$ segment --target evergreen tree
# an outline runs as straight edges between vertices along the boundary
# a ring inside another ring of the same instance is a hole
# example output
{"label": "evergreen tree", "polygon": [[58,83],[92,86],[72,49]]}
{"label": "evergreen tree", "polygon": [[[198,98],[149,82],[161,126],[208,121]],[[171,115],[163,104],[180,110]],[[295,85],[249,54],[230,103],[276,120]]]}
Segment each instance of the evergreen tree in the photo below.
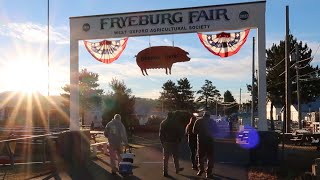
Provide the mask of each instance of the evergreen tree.
{"label": "evergreen tree", "polygon": [[231,115],[232,113],[236,113],[238,110],[238,105],[232,94],[228,89],[224,94],[224,109],[225,115]]}
{"label": "evergreen tree", "polygon": [[177,87],[178,95],[178,103],[177,105],[178,109],[183,110],[189,111],[192,112],[194,111],[194,91],[191,90],[192,88],[188,79],[186,78],[184,78],[177,81],[178,85]]}
{"label": "evergreen tree", "polygon": [[168,81],[164,83],[162,87],[163,91],[162,91],[159,99],[162,103],[163,104],[163,108],[169,111],[172,111],[177,109],[177,108],[178,90],[176,85],[173,81],[169,80]]}
{"label": "evergreen tree", "polygon": [[[101,98],[103,94],[103,90],[98,88],[99,87],[99,83],[97,83],[99,79],[99,75],[96,73],[90,72],[86,70],[88,69],[82,69],[79,74],[79,104],[80,110],[81,120],[82,126],[84,123],[84,116],[85,112],[91,108],[95,107],[99,107],[101,104]],[[63,89],[65,93],[62,93],[61,96],[68,100],[68,102],[64,102],[65,106],[70,107],[70,101],[69,103],[70,97],[70,85],[65,85],[65,86],[61,88]]]}
{"label": "evergreen tree", "polygon": [[119,80],[115,78],[114,77],[109,84],[110,88],[111,86],[112,92],[108,92],[108,93],[104,99],[104,109],[102,117],[103,119],[103,123],[104,127],[110,120],[112,120],[115,114],[120,114],[121,116],[122,121],[126,127],[133,124],[135,119],[134,116],[134,112],[135,98],[132,94],[131,89],[127,88],[127,87],[124,82]]}
{"label": "evergreen tree", "polygon": [[[313,57],[311,57],[312,51],[307,45],[302,43],[302,41],[298,42],[291,34],[289,37],[289,51],[291,55],[295,55],[295,44],[298,43],[298,56],[300,60],[297,62],[294,57],[290,60],[290,75],[292,83],[291,90],[292,103],[296,104],[297,100],[297,96],[296,75],[296,68],[300,69],[299,70],[300,96],[301,103],[306,103],[315,100],[320,94],[319,88],[320,90],[319,68],[317,67],[312,67],[310,63],[313,59]],[[278,104],[285,105],[285,41],[280,41],[280,44],[273,44],[271,48],[267,50],[267,59],[266,63],[267,73],[267,95],[271,102],[271,109],[273,108],[273,104]]]}
{"label": "evergreen tree", "polygon": [[215,86],[213,86],[212,82],[208,80],[205,80],[205,84],[201,87],[201,90],[199,90],[198,89],[197,94],[201,94],[200,95],[197,99],[197,103],[198,102],[207,110],[209,110],[209,106],[208,106],[211,102],[216,101],[220,97],[220,93],[219,90],[217,90]]}

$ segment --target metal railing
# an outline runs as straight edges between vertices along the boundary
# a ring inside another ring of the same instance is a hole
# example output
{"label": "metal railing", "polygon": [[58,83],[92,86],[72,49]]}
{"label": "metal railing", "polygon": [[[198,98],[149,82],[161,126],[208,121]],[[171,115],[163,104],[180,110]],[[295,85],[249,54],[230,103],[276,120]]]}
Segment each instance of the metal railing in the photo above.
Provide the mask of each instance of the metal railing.
{"label": "metal railing", "polygon": [[15,164],[15,156],[14,158],[16,146],[17,144],[40,145],[41,145],[42,149],[42,162],[45,163],[47,158],[46,155],[46,146],[48,143],[48,139],[53,140],[57,142],[58,136],[60,134],[65,132],[67,131],[61,131],[59,132],[54,132],[45,134],[37,135],[19,135],[19,137],[16,137],[12,134],[4,140],[0,140],[0,148],[2,145],[2,154],[5,151],[9,159],[9,162],[13,168]]}

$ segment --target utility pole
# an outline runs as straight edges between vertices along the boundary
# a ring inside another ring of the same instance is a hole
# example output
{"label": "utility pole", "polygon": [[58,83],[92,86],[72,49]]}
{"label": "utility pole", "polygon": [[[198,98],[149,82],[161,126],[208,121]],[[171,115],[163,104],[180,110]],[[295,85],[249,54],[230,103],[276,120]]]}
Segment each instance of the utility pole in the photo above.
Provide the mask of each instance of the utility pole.
{"label": "utility pole", "polygon": [[255,76],[255,37],[253,37],[253,44],[252,55],[253,53],[252,58],[252,82],[251,97],[252,97],[251,102],[252,100],[251,105],[251,127],[255,127],[255,125],[254,120],[255,122],[254,115],[254,110],[255,104],[254,106],[255,96],[254,86]]}
{"label": "utility pole", "polygon": [[216,98],[216,116],[218,116],[217,112],[218,110],[217,109],[217,105],[218,103]]}
{"label": "utility pole", "polygon": [[48,71],[48,82],[47,86],[48,90],[47,95],[48,95],[47,99],[48,103],[47,116],[47,122],[48,132],[50,132],[50,105],[51,101],[50,96],[50,38],[50,27],[49,29],[50,21],[50,0],[47,0],[47,24],[48,22],[47,29],[47,55]]}
{"label": "utility pole", "polygon": [[299,50],[298,43],[296,43],[295,46],[295,53],[296,51],[295,59],[296,75],[297,91],[297,101],[298,115],[299,129],[302,129],[301,112],[300,108],[301,104],[300,99],[300,91],[299,74],[299,60],[300,62]]}
{"label": "utility pole", "polygon": [[285,48],[285,63],[286,71],[285,76],[286,94],[286,112],[285,127],[284,125],[286,133],[289,133],[291,128],[290,129],[291,113],[291,89],[290,70],[290,66],[289,51],[290,47],[289,36],[289,6],[286,6],[286,29]]}
{"label": "utility pole", "polygon": [[240,87],[240,97],[239,108],[240,113],[241,111],[241,91],[242,89]]}

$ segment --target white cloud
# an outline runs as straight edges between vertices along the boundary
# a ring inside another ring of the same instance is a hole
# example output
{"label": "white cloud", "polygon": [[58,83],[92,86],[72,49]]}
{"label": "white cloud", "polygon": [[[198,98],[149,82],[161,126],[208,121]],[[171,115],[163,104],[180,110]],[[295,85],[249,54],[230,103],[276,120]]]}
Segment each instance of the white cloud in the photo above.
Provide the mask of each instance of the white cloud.
{"label": "white cloud", "polygon": [[[29,22],[25,23],[10,23],[0,26],[0,35],[18,39],[21,40],[32,43],[46,43],[47,41],[47,25],[36,24],[34,23]],[[55,43],[58,44],[68,44],[69,42],[69,38],[68,33],[69,35],[67,28],[62,27],[58,28],[54,28],[50,26],[49,35],[50,41]]]}
{"label": "white cloud", "polygon": [[312,62],[313,65],[319,65],[320,63],[320,42],[314,41],[302,41],[302,42],[307,44],[310,49],[312,49],[312,55],[310,56],[314,56],[314,58]]}

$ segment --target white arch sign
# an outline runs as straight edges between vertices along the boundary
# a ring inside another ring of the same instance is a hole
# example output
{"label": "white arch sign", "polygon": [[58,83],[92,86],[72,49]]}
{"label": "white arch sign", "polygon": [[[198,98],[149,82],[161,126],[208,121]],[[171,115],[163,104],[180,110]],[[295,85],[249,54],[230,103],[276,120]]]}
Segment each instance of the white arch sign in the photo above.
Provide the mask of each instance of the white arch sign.
{"label": "white arch sign", "polygon": [[261,131],[267,131],[266,110],[266,70],[265,47],[265,11],[266,1],[257,1],[259,2],[242,3],[221,5],[162,10],[112,14],[88,16],[70,17],[70,130],[75,131],[80,130],[79,117],[79,87],[78,83],[79,75],[79,66],[78,53],[79,49],[78,40],[98,39],[143,36],[167,34],[192,33],[199,32],[220,31],[246,29],[257,29],[258,69],[258,100],[259,117],[258,128]]}

